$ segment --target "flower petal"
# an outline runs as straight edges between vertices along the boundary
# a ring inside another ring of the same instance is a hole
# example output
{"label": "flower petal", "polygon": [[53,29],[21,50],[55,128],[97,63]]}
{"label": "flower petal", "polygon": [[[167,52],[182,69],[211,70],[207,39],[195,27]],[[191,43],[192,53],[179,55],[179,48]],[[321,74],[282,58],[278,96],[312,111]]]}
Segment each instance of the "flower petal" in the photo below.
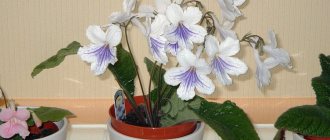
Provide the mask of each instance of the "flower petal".
{"label": "flower petal", "polygon": [[180,75],[181,75],[190,69],[188,68],[190,67],[174,67],[176,68],[172,68],[166,71],[166,73],[164,75],[164,79],[167,84],[174,86],[176,86],[181,83]]}
{"label": "flower petal", "polygon": [[155,16],[154,13],[155,9],[151,6],[142,4],[142,5],[139,6],[139,9],[138,12],[139,10],[138,17],[154,17]]}
{"label": "flower petal", "polygon": [[13,116],[14,118],[15,112],[15,110],[7,108],[5,108],[1,110],[0,115],[0,120],[4,122],[5,122],[9,121]]}
{"label": "flower petal", "polygon": [[155,1],[158,13],[163,14],[165,14],[167,7],[171,4],[171,0],[156,0],[156,3]]}
{"label": "flower petal", "polygon": [[103,30],[102,30],[100,26],[94,25],[92,25],[88,27],[86,31],[86,35],[89,40],[93,43],[96,44],[100,44],[105,42],[105,34]]}
{"label": "flower petal", "polygon": [[194,88],[196,87],[187,87],[186,85],[182,84],[181,84],[177,90],[177,94],[180,99],[183,100],[187,101],[191,99],[193,99],[194,95],[195,97],[195,93]]}
{"label": "flower petal", "polygon": [[[178,26],[172,25],[166,27],[165,30],[165,35],[169,42],[178,42],[179,46],[183,48],[190,49],[194,48],[193,47],[193,43],[191,39],[196,33],[192,31],[189,27],[180,23]],[[197,34],[196,36],[198,36]]]}
{"label": "flower petal", "polygon": [[166,15],[168,19],[172,24],[177,25],[182,19],[183,15],[183,11],[181,7],[177,4],[173,4],[169,5],[166,11]]}
{"label": "flower petal", "polygon": [[178,53],[177,58],[178,63],[179,61],[180,66],[187,67],[194,66],[195,62],[196,62],[197,58],[190,50],[184,49]]}
{"label": "flower petal", "polygon": [[198,73],[206,75],[211,73],[211,71],[212,71],[210,66],[209,65],[206,61],[205,59],[201,58],[202,59],[198,59],[195,63],[194,65],[196,69],[196,70]]}
{"label": "flower petal", "polygon": [[231,85],[232,84],[232,80],[228,74],[224,72],[219,72],[221,73],[215,73],[216,76],[219,81],[224,85]]}
{"label": "flower petal", "polygon": [[264,61],[264,65],[267,69],[271,69],[277,66],[279,63],[277,60],[272,57],[268,57],[270,58],[266,58]]}
{"label": "flower petal", "polygon": [[124,0],[123,3],[123,10],[126,12],[130,12],[134,10],[136,2],[136,0]]}
{"label": "flower petal", "polygon": [[232,66],[221,59],[221,57],[215,57],[211,62],[211,66],[213,70],[213,72],[216,76],[219,81],[224,85],[228,85],[232,84],[232,80],[229,76],[226,71],[226,69],[228,69]]}
{"label": "flower petal", "polygon": [[271,43],[269,44],[272,48],[276,48],[277,46],[277,42],[275,33],[273,31],[269,31],[268,34],[269,38]]}
{"label": "flower petal", "polygon": [[207,35],[206,37],[205,46],[205,50],[208,56],[212,58],[219,52],[219,46],[220,46],[219,42],[216,38],[215,36],[211,35]]}
{"label": "flower petal", "polygon": [[215,89],[215,85],[213,83],[211,79],[206,76],[202,74],[197,76],[199,77],[198,78],[200,82],[197,85],[196,83],[196,88],[198,92],[209,95],[213,93]]}
{"label": "flower petal", "polygon": [[237,58],[224,56],[220,56],[221,59],[224,67],[222,68],[226,71],[225,72],[231,75],[235,75],[236,76],[246,73],[248,69],[247,65]]}
{"label": "flower petal", "polygon": [[[148,36],[150,33],[150,29],[148,28],[147,30],[147,28],[141,21],[136,18],[133,18],[131,21],[133,25],[137,26],[140,31],[141,31],[144,36]],[[148,17],[147,19],[149,19]]]}
{"label": "flower petal", "polygon": [[227,22],[227,24],[230,24],[228,25],[221,25],[217,17],[213,14],[211,14],[212,18],[214,22],[214,24],[216,28],[220,34],[221,39],[223,39],[223,40],[227,38],[228,37],[230,37],[234,39],[238,39],[238,38],[235,32],[229,29],[231,29],[233,25],[233,24],[228,23],[229,22],[233,22],[231,21],[226,20],[225,22]]}
{"label": "flower petal", "polygon": [[110,24],[109,28],[107,29],[106,36],[107,42],[111,47],[113,46],[117,46],[121,41],[122,36],[122,32],[119,26],[118,25]]}
{"label": "flower petal", "polygon": [[25,121],[21,121],[17,119],[13,118],[7,122],[0,125],[0,136],[3,138],[10,138],[14,136],[15,134],[19,134],[24,140],[30,133],[28,130],[28,127],[26,122]]}
{"label": "flower petal", "polygon": [[194,43],[200,43],[204,42],[205,36],[207,35],[207,31],[201,26],[197,25],[191,25],[188,27],[191,32],[193,32],[193,33],[189,35],[191,35],[189,39]]}
{"label": "flower petal", "polygon": [[166,48],[166,52],[170,52],[173,56],[177,56],[177,55],[180,50],[180,48],[178,42],[174,43],[169,43],[167,44],[165,50]]}
{"label": "flower petal", "polygon": [[197,24],[201,19],[203,14],[202,13],[199,9],[198,7],[192,7],[190,6],[184,11],[183,16],[183,23],[185,24],[194,25],[192,24]]}
{"label": "flower petal", "polygon": [[126,12],[114,12],[110,15],[109,19],[110,17],[110,23],[122,23],[128,21],[132,16],[132,15]]}
{"label": "flower petal", "polygon": [[105,72],[106,69],[109,63],[113,64],[112,65],[117,61],[116,52],[116,47],[111,47],[108,45],[104,45],[100,46],[94,45],[95,46],[85,47],[79,48],[78,53],[77,53],[81,58],[83,60],[89,63],[93,63],[91,65],[91,69],[95,75],[99,75]]}
{"label": "flower petal", "polygon": [[101,45],[92,45],[80,47],[77,53],[83,61],[85,61],[89,63],[91,63],[97,61],[97,57],[95,56],[98,56],[94,53],[97,53],[100,48],[104,46],[104,44],[99,44]]}
{"label": "flower petal", "polygon": [[291,61],[290,58],[289,53],[284,50],[285,49],[279,48],[274,48],[270,46],[267,45],[263,47],[263,50],[267,53],[280,64],[284,67],[291,69],[292,67]]}
{"label": "flower petal", "polygon": [[154,37],[150,37],[149,42],[150,49],[151,51],[152,56],[153,54],[154,59],[160,63],[165,64],[168,62],[168,58],[165,52],[165,47],[166,39],[164,37],[158,36],[152,36]]}
{"label": "flower petal", "polygon": [[151,25],[151,33],[155,35],[160,35],[164,34],[165,27],[169,25],[170,24],[165,15],[159,14],[155,17],[155,18]]}
{"label": "flower petal", "polygon": [[241,6],[246,0],[234,0],[234,5],[237,6]]}
{"label": "flower petal", "polygon": [[230,21],[234,21],[236,18],[237,17],[241,16],[241,14],[239,10],[234,5],[234,1],[232,0],[217,0],[219,5],[222,12],[221,13],[224,18]]}
{"label": "flower petal", "polygon": [[30,112],[28,110],[24,109],[18,109],[15,114],[15,117],[20,120],[23,121],[25,121],[29,119],[30,117]]}
{"label": "flower petal", "polygon": [[109,63],[113,65],[117,62],[116,51],[117,50],[116,47],[101,47],[96,53],[95,51],[96,58],[97,56],[97,61],[93,62],[91,65],[91,70],[95,75],[99,75],[104,73],[107,68]]}
{"label": "flower petal", "polygon": [[235,40],[232,38],[229,37],[227,38],[221,43],[219,48],[220,52],[221,55],[226,56],[230,56],[234,55],[239,52],[240,48],[239,40]]}
{"label": "flower petal", "polygon": [[[259,54],[258,50],[254,50],[254,54],[257,67],[256,70],[256,74],[257,84],[260,89],[270,84],[271,74],[269,70],[261,60]],[[270,61],[273,59],[269,58],[271,59],[265,60]],[[271,67],[270,65],[269,67]]]}

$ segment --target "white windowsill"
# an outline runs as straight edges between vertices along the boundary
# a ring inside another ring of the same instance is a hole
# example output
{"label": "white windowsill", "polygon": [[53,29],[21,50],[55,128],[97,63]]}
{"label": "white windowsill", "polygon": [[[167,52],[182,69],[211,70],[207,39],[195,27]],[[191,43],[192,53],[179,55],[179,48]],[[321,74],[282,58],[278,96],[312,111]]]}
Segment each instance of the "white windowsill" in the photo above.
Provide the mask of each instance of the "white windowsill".
{"label": "white windowsill", "polygon": [[[82,124],[74,124],[69,128],[68,139],[69,140],[108,140],[107,135],[108,137],[108,134],[106,130],[107,129],[105,124],[90,124],[86,125]],[[255,126],[258,133],[261,139],[262,140],[272,140],[274,137],[277,131],[272,124],[256,124]],[[204,140],[220,140],[220,139],[217,135],[211,128],[207,126],[205,129],[204,138]],[[292,140],[292,133],[286,133],[286,136],[287,140]]]}

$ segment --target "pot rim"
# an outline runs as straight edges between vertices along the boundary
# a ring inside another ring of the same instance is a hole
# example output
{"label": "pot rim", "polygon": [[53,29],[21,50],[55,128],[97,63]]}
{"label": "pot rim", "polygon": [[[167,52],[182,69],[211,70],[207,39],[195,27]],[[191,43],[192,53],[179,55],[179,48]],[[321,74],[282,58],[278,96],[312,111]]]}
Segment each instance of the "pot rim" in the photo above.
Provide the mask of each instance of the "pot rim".
{"label": "pot rim", "polygon": [[[155,128],[151,127],[145,127],[128,124],[120,120],[115,119],[114,107],[113,103],[110,108],[108,113],[109,113],[111,120],[111,124],[114,129],[120,133],[131,137],[141,138],[148,139],[168,139],[181,137],[193,133],[196,128],[197,124],[197,121],[193,121],[185,122],[175,125],[172,126]],[[134,98],[139,104],[139,101],[143,100],[143,96],[135,96]],[[127,105],[129,101],[125,100],[125,104]]]}
{"label": "pot rim", "polygon": [[[201,122],[197,122],[196,125],[196,126],[195,130],[191,133],[187,135],[181,137],[173,138],[174,139],[183,138],[187,138],[191,136],[191,135],[195,135],[195,136],[199,134],[197,133],[204,133],[200,131],[203,131],[205,127],[205,123]],[[111,124],[111,119],[109,119],[107,123],[107,129],[110,133],[108,134],[111,134],[110,130],[111,131],[117,135],[120,135],[118,136],[123,137],[133,139],[137,139],[137,138],[129,136],[126,135],[119,132],[115,129],[113,127]]]}

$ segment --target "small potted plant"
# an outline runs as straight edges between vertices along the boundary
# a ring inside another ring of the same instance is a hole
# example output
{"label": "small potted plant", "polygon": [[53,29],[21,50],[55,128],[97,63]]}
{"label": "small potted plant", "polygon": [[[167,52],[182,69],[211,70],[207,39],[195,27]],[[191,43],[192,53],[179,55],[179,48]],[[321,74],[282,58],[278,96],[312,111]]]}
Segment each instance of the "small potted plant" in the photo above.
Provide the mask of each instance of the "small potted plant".
{"label": "small potted plant", "polygon": [[294,132],[294,140],[330,140],[330,56],[326,56],[322,53],[319,57],[322,70],[322,74],[319,76],[312,79],[312,85],[316,95],[316,105],[304,105],[296,107],[291,108],[282,114],[275,123],[275,127],[280,130],[274,140],[285,140],[284,135],[285,131],[289,131]]}
{"label": "small potted plant", "polygon": [[30,107],[16,106],[14,100],[7,101],[7,99],[1,88],[1,92],[5,102],[5,108],[0,108],[0,140],[36,140],[34,139],[42,140],[66,140],[67,131],[68,125],[68,120],[64,117],[68,117],[74,115],[70,111],[63,109],[52,107]]}
{"label": "small potted plant", "polygon": [[[204,122],[214,129],[223,140],[236,140],[240,139],[255,140],[259,138],[250,120],[243,110],[230,101],[222,103],[210,102],[196,94],[195,90],[199,93],[207,95],[215,93],[215,85],[210,77],[211,73],[222,85],[229,85],[233,83],[230,75],[238,76],[247,72],[248,68],[246,64],[235,56],[240,51],[240,42],[246,42],[251,46],[257,67],[256,75],[258,88],[262,88],[270,84],[271,74],[270,70],[278,65],[291,69],[289,53],[277,47],[275,32],[269,31],[270,42],[266,43],[259,35],[248,34],[239,39],[232,29],[237,17],[243,14],[238,9],[246,0],[217,0],[221,10],[221,21],[212,11],[208,11],[200,0],[155,0],[155,7],[148,5],[140,5],[136,9],[136,0],[123,0],[123,11],[111,13],[110,23],[105,25],[92,25],[87,28],[86,34],[91,43],[86,45],[82,45],[75,41],[59,51],[53,56],[35,67],[31,75],[35,76],[45,69],[57,67],[68,55],[77,54],[83,60],[91,64],[91,71],[96,75],[102,75],[107,69],[111,71],[126,98],[117,96],[115,100],[126,104],[117,110],[121,114],[125,114],[124,118],[116,116],[116,109],[113,105],[108,112],[111,117],[108,127],[111,138],[115,140],[130,139],[202,139],[203,131]],[[132,47],[143,47],[131,45],[128,33],[131,26],[138,28],[146,39],[147,46],[152,56],[152,60],[145,57],[144,61],[147,67],[150,78],[148,87],[143,87],[141,77],[148,74],[140,72],[136,63]],[[135,91],[135,80],[137,78],[141,91]],[[142,96],[133,96],[139,92]],[[124,107],[127,113],[122,113]],[[122,42],[123,31],[125,38]],[[173,63],[167,63],[172,59]]]}

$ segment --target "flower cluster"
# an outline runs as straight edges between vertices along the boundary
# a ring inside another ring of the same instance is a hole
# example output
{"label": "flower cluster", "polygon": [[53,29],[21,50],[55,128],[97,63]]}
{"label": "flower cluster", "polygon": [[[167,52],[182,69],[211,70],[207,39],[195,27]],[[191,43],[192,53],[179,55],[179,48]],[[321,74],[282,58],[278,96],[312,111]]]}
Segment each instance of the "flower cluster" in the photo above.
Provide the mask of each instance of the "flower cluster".
{"label": "flower cluster", "polygon": [[[170,57],[176,57],[178,65],[172,68],[168,69],[164,76],[165,82],[170,85],[175,86],[179,85],[177,92],[178,96],[183,100],[191,100],[195,95],[195,88],[199,93],[208,94],[214,93],[215,85],[208,76],[212,74],[224,85],[229,85],[233,83],[230,76],[238,76],[247,72],[248,68],[246,64],[235,56],[240,50],[240,42],[245,41],[249,43],[253,49],[257,68],[256,74],[257,84],[259,88],[269,85],[271,76],[269,69],[281,64],[280,65],[291,69],[289,53],[277,47],[275,33],[270,30],[270,44],[265,44],[262,38],[256,35],[247,35],[240,41],[236,34],[232,29],[237,17],[242,15],[238,7],[243,4],[246,0],[217,0],[221,10],[221,21],[212,11],[204,12],[203,7],[199,1],[165,0],[156,0],[155,7],[152,6],[140,5],[136,11],[136,0],[124,0],[123,5],[123,11],[119,12],[114,12],[110,17],[110,24],[101,26],[97,25],[92,25],[87,28],[86,34],[91,43],[80,48],[78,52],[82,60],[91,63],[91,69],[95,75],[103,74],[109,64],[113,65],[117,62],[116,46],[121,42],[122,34],[122,27],[126,28],[130,23],[139,28],[146,38],[150,52],[154,60],[163,65],[167,64]],[[262,60],[260,56],[262,53],[267,54],[268,58]],[[201,54],[206,51],[206,55]]]}

